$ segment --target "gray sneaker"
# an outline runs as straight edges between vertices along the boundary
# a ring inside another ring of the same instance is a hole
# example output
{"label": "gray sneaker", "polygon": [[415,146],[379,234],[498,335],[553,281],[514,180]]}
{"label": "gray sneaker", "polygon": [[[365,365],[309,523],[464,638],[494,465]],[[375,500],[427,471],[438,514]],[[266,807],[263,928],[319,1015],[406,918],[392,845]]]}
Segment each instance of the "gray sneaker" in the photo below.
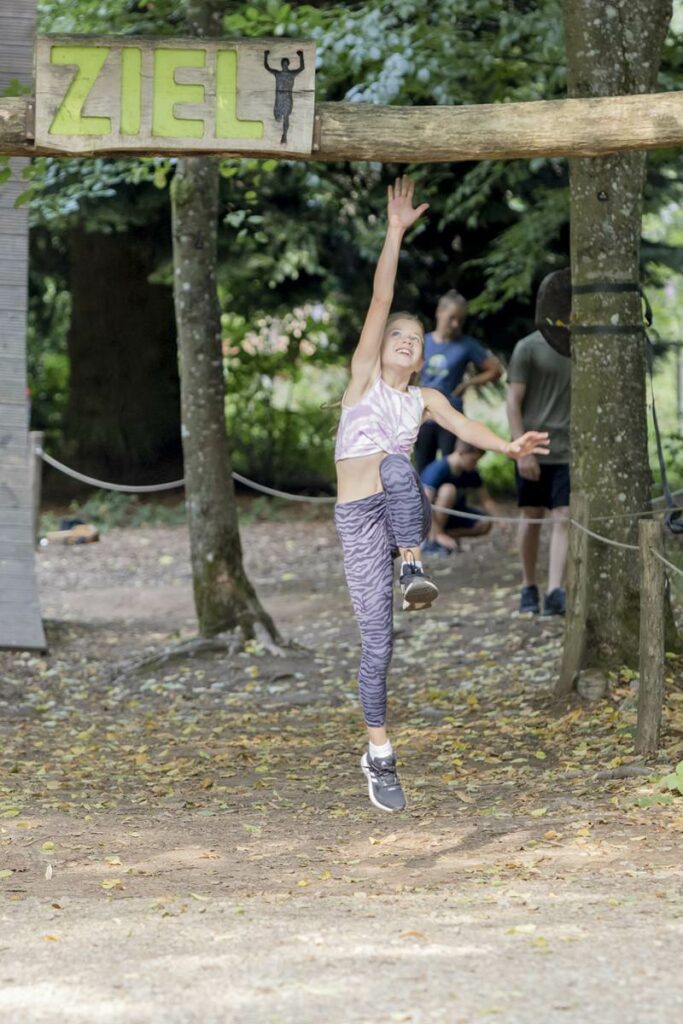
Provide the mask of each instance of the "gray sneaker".
{"label": "gray sneaker", "polygon": [[379,759],[371,758],[367,750],[361,759],[361,768],[368,781],[368,792],[371,802],[379,809],[390,812],[403,810],[406,806],[406,800],[397,774],[395,757]]}
{"label": "gray sneaker", "polygon": [[438,588],[431,578],[413,564],[409,563],[403,563],[399,580],[399,584],[403,597],[402,610],[408,611],[422,610],[430,607],[433,602],[439,595]]}

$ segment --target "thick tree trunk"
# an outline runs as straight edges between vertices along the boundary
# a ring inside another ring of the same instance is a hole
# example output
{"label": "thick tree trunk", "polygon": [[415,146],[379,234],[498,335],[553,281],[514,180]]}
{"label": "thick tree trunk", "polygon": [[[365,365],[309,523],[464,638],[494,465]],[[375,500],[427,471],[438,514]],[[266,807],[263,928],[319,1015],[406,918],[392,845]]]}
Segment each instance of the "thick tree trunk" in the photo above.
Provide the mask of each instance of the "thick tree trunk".
{"label": "thick tree trunk", "polygon": [[[642,330],[641,301],[637,291],[609,292],[609,284],[638,284],[642,202],[645,166],[645,154],[630,152],[607,157],[571,160],[571,261],[574,286],[598,286],[595,293],[574,295],[572,321],[575,328],[572,338],[572,489],[589,497],[589,516],[643,512],[649,507],[651,481],[648,462],[645,387],[645,341]],[[663,43],[672,13],[672,0],[565,0],[569,92],[574,98],[650,92],[655,87]],[[584,589],[586,633],[584,667],[614,668],[624,664],[637,665],[639,630],[639,577],[637,553],[589,540],[587,563],[588,580],[573,580]],[[636,519],[615,518],[591,523],[597,531],[622,542],[638,545],[638,528]],[[568,605],[570,616],[576,603],[570,593]],[[603,327],[601,332],[589,333],[585,328]],[[580,541],[574,530],[573,548]]]}
{"label": "thick tree trunk", "polygon": [[[171,191],[173,234],[175,307],[180,359],[182,436],[195,603],[200,634],[207,637],[238,626],[246,637],[254,636],[256,623],[262,624],[273,639],[280,639],[271,618],[262,607],[244,571],[228,441],[225,424],[225,402],[219,307],[216,286],[219,171],[214,157],[189,157],[178,161]],[[218,34],[221,19],[213,17],[217,4],[199,1],[188,4],[188,15],[193,34]]]}
{"label": "thick tree trunk", "polygon": [[72,232],[69,238],[70,287],[72,296],[72,314],[68,340],[70,380],[65,432],[70,442],[66,454],[80,469],[124,483],[149,483],[170,480],[181,471],[179,388],[172,292],[167,286],[150,284],[148,277],[157,267],[158,253],[148,231],[133,230],[122,234]]}

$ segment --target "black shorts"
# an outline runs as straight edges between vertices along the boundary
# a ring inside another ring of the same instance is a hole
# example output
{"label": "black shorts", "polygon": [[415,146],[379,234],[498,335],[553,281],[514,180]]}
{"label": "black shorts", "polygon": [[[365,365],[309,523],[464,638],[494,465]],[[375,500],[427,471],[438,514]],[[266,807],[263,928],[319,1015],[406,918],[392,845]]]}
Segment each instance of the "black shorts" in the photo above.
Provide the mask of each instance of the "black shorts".
{"label": "black shorts", "polygon": [[570,502],[570,477],[568,464],[540,463],[541,478],[536,481],[522,478],[516,465],[516,473],[517,501],[519,507],[530,507],[551,509],[568,506]]}
{"label": "black shorts", "polygon": [[481,509],[464,504],[457,507],[454,510],[456,514],[448,516],[446,524],[444,528],[447,533],[450,530],[471,529],[480,523],[482,519],[473,519],[456,513],[465,512],[482,516],[487,515]]}
{"label": "black shorts", "polygon": [[420,427],[415,446],[415,463],[419,475],[431,463],[437,458],[437,454],[440,450],[441,458],[453,453],[457,439],[456,436],[441,427],[434,420],[427,420]]}

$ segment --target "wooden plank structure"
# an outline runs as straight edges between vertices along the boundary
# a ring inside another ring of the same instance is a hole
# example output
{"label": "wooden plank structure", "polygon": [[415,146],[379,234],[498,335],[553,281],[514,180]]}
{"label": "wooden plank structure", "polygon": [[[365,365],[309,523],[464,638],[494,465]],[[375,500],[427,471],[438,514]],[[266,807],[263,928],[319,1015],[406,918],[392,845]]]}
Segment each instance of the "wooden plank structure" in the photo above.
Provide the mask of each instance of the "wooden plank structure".
{"label": "wooden plank structure", "polygon": [[666,581],[663,562],[657,556],[663,554],[663,538],[661,522],[654,520],[640,520],[639,525],[640,571],[641,589],[640,628],[640,655],[637,728],[635,742],[636,753],[653,756],[658,751],[664,698],[665,654],[665,593]]}
{"label": "wooden plank structure", "polygon": [[47,36],[37,39],[35,81],[35,142],[40,149],[88,153],[115,150],[119,152],[189,152],[246,146],[253,154],[310,155],[313,141],[315,91],[315,44],[282,39],[228,40],[122,37]]}
{"label": "wooden plank structure", "polygon": [[34,128],[36,99],[29,97],[0,98],[0,153],[29,156],[44,153],[66,155],[95,153],[102,155],[132,154],[147,155],[190,152],[251,156],[284,156],[288,159],[329,161],[360,160],[402,163],[474,161],[484,159],[523,159],[542,156],[569,157],[596,156],[625,151],[683,146],[683,91],[597,98],[491,104],[472,106],[387,107],[364,103],[316,102],[312,146],[309,153],[286,151],[279,142],[270,149],[256,149],[250,140],[203,138],[201,145],[185,139],[139,138],[122,150],[109,135],[86,147],[82,138],[63,139],[61,145],[37,145]]}
{"label": "wooden plank structure", "polygon": [[[12,163],[13,176],[0,190],[0,647],[43,650],[46,645],[40,613],[34,561],[33,499],[29,483],[31,454],[29,450],[25,339],[28,296],[28,217],[25,209],[14,209],[15,198],[25,189],[19,174],[27,160],[15,159]],[[35,0],[3,0],[0,16],[0,93],[15,79],[25,85],[31,84],[33,39],[35,28]]]}

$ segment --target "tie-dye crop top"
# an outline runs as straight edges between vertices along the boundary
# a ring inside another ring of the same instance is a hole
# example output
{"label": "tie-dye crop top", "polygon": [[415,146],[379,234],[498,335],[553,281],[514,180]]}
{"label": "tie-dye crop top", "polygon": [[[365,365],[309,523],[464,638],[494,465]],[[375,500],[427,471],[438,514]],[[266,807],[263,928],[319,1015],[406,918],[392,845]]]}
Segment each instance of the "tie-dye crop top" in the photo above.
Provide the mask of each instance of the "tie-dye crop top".
{"label": "tie-dye crop top", "polygon": [[405,392],[393,388],[384,382],[380,374],[364,397],[355,405],[350,407],[343,404],[336,440],[335,462],[382,452],[409,456],[415,443],[424,412],[424,401],[421,387],[409,386]]}

